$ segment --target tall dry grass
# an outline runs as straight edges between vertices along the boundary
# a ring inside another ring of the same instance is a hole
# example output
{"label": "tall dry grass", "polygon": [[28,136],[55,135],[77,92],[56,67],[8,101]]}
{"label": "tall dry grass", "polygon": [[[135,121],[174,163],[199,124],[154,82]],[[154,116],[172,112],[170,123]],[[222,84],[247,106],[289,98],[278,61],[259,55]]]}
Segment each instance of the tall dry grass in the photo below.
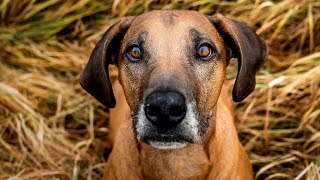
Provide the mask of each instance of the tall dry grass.
{"label": "tall dry grass", "polygon": [[[135,15],[155,9],[185,9],[196,10],[207,14],[222,13],[228,16],[245,22],[267,40],[270,50],[268,61],[257,76],[257,87],[253,94],[244,101],[235,105],[235,109],[239,136],[250,156],[257,179],[320,179],[320,33],[320,2],[315,0],[250,1],[246,0],[231,1],[223,0],[191,0],[169,1],[120,0],[108,1],[72,0],[68,1],[58,0],[1,0],[0,5],[0,151],[0,179],[98,179],[102,176],[109,146],[106,142],[108,117],[107,109],[101,105],[80,88],[78,81],[79,73],[87,61],[93,46],[110,25],[124,15]],[[232,63],[228,70],[228,83],[231,88],[237,67]],[[114,67],[111,72],[112,79],[116,78],[117,73]]]}

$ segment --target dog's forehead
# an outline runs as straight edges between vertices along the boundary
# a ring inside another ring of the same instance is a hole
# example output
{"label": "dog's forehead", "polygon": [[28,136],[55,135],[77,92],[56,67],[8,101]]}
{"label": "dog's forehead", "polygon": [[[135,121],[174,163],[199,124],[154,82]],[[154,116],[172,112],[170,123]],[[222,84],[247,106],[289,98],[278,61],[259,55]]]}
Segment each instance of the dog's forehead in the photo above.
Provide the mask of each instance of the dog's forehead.
{"label": "dog's forehead", "polygon": [[217,33],[214,27],[210,22],[206,16],[198,12],[194,11],[171,11],[153,11],[137,16],[130,27],[127,33],[129,37],[133,37],[137,35],[143,31],[147,32],[155,36],[159,35],[160,36],[165,33],[171,33],[166,35],[167,38],[171,35],[175,37],[184,35],[190,32],[190,29],[195,29],[202,33],[206,34],[210,36]]}
{"label": "dog's forehead", "polygon": [[165,25],[169,26],[170,25],[174,25],[178,23],[195,23],[201,23],[199,24],[205,23],[209,23],[209,22],[205,15],[195,11],[191,11],[177,10],[178,11],[172,10],[168,10],[166,11],[153,11],[137,16],[136,21],[142,24],[144,23],[148,23],[161,22]]}

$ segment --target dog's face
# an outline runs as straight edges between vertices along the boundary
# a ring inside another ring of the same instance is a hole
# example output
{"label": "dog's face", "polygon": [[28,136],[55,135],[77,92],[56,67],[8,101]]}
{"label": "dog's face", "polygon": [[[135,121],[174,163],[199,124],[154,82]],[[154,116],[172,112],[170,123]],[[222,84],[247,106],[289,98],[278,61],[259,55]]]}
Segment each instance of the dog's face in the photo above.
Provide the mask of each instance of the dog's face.
{"label": "dog's face", "polygon": [[[128,104],[132,110],[133,124],[137,140],[161,149],[181,148],[190,143],[200,142],[208,130],[214,128],[216,105],[225,77],[227,63],[232,56],[238,57],[240,66],[236,84],[232,95],[236,101],[242,100],[253,90],[255,82],[254,77],[255,72],[265,58],[266,47],[263,41],[244,25],[230,20],[220,15],[209,17],[193,11],[155,11],[132,18],[124,19],[113,26],[98,43],[81,78],[81,83],[86,90],[92,94],[101,102],[110,106],[114,106],[114,99],[107,74],[107,64],[112,62],[118,65],[119,71],[119,81],[123,88]],[[250,58],[247,68],[244,60]],[[104,92],[94,89],[103,87]],[[251,45],[259,45],[258,50]],[[230,41],[227,45],[225,41]]]}
{"label": "dog's face", "polygon": [[219,95],[225,77],[226,61],[226,53],[222,38],[218,34],[217,30],[213,27],[208,18],[201,14],[194,12],[175,13],[173,12],[159,12],[157,13],[145,14],[136,18],[128,30],[122,42],[118,59],[119,77],[127,98],[127,102],[133,111],[133,121],[137,139],[159,148],[175,148],[184,146],[188,143],[196,142],[200,140],[202,135],[207,132],[209,125],[209,120],[214,115],[215,105]]}

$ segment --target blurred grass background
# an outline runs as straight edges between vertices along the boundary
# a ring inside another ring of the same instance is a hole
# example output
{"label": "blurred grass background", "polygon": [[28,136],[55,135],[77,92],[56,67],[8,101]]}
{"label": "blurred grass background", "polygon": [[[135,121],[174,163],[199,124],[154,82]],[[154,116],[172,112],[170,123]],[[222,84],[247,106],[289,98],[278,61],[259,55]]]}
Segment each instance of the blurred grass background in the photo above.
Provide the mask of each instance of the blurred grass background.
{"label": "blurred grass background", "polygon": [[[239,136],[249,155],[253,165],[256,179],[320,179],[320,1],[316,0],[254,0],[240,0],[236,1],[224,0],[118,0],[112,1],[102,0],[0,0],[0,179],[101,179],[109,146],[106,142],[108,117],[108,110],[97,102],[81,88],[78,82],[80,72],[86,63],[95,44],[109,26],[123,16],[140,14],[155,9],[184,9],[195,10],[207,14],[221,13],[227,16],[244,22],[255,29],[257,33],[266,39],[270,49],[268,61],[257,75],[257,87],[253,94],[243,102],[235,104],[236,120]],[[237,68],[233,62],[228,69],[228,84],[232,87]],[[117,72],[114,66],[111,71],[112,80],[116,78]]]}

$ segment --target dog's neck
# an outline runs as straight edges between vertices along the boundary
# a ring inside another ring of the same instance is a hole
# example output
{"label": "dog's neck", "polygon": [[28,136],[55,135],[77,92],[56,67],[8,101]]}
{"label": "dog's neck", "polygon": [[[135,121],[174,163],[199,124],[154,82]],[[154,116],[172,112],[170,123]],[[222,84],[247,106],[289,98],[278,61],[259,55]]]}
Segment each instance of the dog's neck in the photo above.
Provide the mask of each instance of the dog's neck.
{"label": "dog's neck", "polygon": [[160,150],[145,144],[140,144],[140,164],[143,175],[145,179],[152,179],[156,177],[156,179],[188,179],[191,177],[195,179],[203,179],[207,177],[207,173],[210,167],[209,159],[207,151],[203,145],[197,144],[192,144],[180,149],[172,150]]}

